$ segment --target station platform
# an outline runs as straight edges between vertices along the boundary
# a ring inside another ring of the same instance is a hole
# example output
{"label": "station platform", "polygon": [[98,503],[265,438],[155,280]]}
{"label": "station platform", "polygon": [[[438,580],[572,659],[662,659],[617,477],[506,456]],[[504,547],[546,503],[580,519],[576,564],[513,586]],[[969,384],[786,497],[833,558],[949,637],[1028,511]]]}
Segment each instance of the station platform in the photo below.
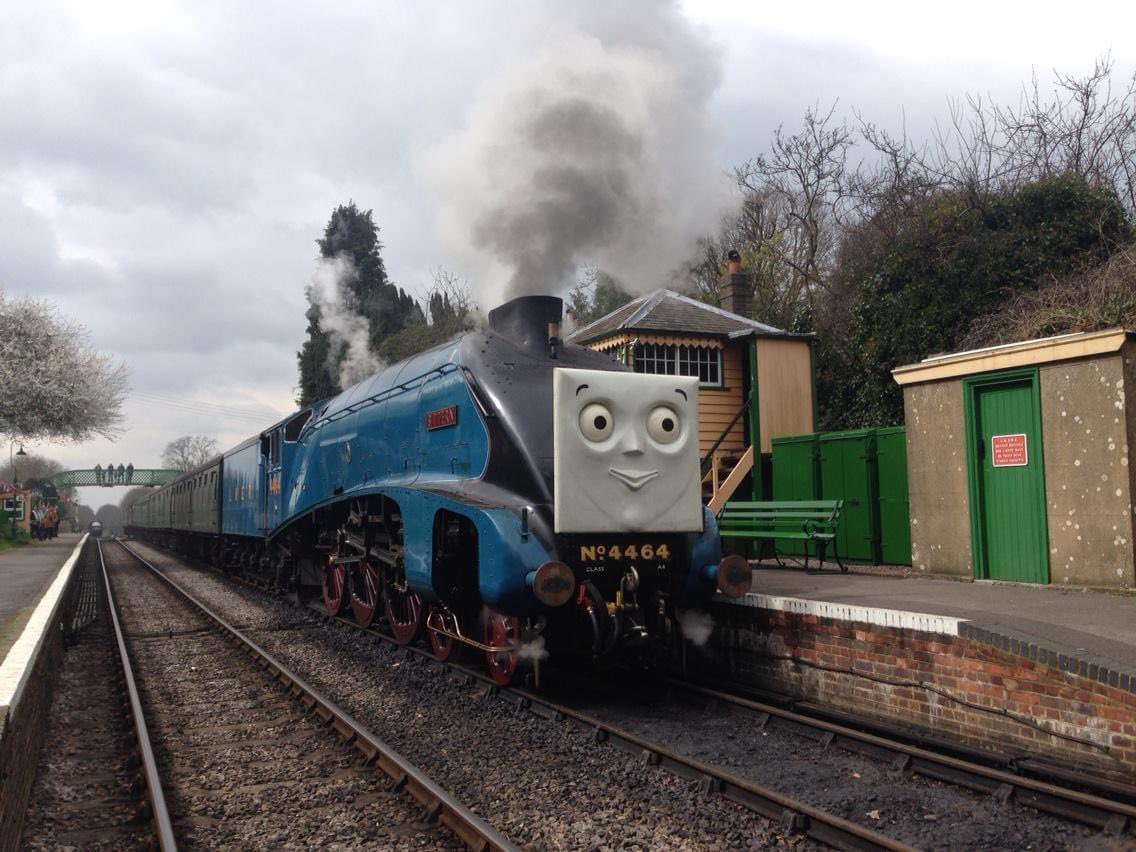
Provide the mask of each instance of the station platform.
{"label": "station platform", "polygon": [[[1136,693],[1136,596],[1047,586],[980,581],[969,582],[913,576],[887,576],[831,570],[815,571],[764,566],[754,569],[753,603],[770,604],[777,610],[788,606],[785,602],[760,601],[761,597],[809,601],[812,606],[797,606],[795,611],[850,619],[849,606],[866,609],[857,620],[889,626],[918,627],[980,640],[1046,663],[1052,653],[1055,667],[1083,674],[1105,672],[1102,682],[1109,682],[1108,672],[1118,674],[1111,685],[1125,687]],[[936,625],[917,615],[942,616]],[[1062,657],[1070,661],[1062,667]]]}
{"label": "station platform", "polygon": [[82,534],[62,533],[55,538],[44,542],[35,542],[0,553],[0,662],[4,659],[12,645],[19,636],[31,613],[81,539]]}
{"label": "station platform", "polygon": [[1028,585],[936,579],[876,571],[842,573],[837,569],[811,570],[755,565],[752,591],[741,599],[716,598],[708,611],[714,626],[707,647],[685,647],[683,663],[711,679],[782,695],[803,705],[864,719],[923,738],[999,754],[997,759],[1028,760],[1130,781],[1136,771],[1136,596]]}
{"label": "station platform", "polygon": [[64,534],[46,542],[35,542],[0,554],[0,768],[0,849],[18,848],[23,815],[33,783],[57,668],[64,651],[64,627],[68,614],[68,592],[72,579],[81,575],[76,569],[84,550],[85,534]]}

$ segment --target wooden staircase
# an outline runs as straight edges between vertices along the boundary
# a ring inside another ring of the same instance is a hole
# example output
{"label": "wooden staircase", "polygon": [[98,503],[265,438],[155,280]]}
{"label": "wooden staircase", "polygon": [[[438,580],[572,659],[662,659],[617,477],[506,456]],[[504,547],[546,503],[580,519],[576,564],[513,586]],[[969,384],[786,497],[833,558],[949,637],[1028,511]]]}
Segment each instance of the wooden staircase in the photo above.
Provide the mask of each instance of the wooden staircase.
{"label": "wooden staircase", "polygon": [[752,470],[754,461],[754,447],[750,446],[739,455],[739,451],[735,449],[718,448],[711,451],[709,468],[702,478],[703,500],[715,515],[719,514],[726,502],[732,497],[747,475]]}

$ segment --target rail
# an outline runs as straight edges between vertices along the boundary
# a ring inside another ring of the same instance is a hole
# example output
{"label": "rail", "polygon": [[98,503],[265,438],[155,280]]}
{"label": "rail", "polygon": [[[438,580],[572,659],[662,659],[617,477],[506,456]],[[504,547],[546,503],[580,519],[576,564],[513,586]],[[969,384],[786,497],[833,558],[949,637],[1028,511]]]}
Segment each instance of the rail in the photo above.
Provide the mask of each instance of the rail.
{"label": "rail", "polygon": [[[894,758],[894,767],[1008,800],[1103,830],[1117,837],[1136,826],[1136,806],[963,759],[816,717],[822,708],[811,707],[812,716],[683,679],[663,678],[668,684],[754,711],[763,725],[777,719],[788,725],[808,728],[851,750]],[[400,645],[393,637],[373,628],[361,628],[349,618],[329,615],[312,603],[309,608],[329,619],[369,634],[464,677],[468,683],[481,682],[489,693],[546,719],[571,720],[591,734],[594,741],[606,741],[642,757],[645,763],[665,766],[681,776],[701,779],[706,792],[717,792],[791,828],[839,848],[908,848],[874,832],[813,808],[656,745],[581,712],[557,704],[527,690],[500,686],[480,671],[452,662],[438,662],[427,649]],[[1066,782],[1097,789],[1109,785],[1089,776],[1057,769]],[[231,580],[265,591],[265,585],[231,576]],[[1132,795],[1133,787],[1114,791],[1119,796]],[[1055,768],[1041,765],[1037,771],[1053,774]],[[1015,761],[1018,768],[1028,768],[1030,760]]]}
{"label": "rail", "polygon": [[424,806],[426,817],[447,827],[468,847],[475,850],[517,850],[516,846],[470,810],[348,713],[323,695],[241,631],[229,624],[216,613],[121,540],[115,539],[120,546],[214,624],[229,641],[249,654],[257,664],[282,684],[292,698],[301,702],[307,711],[314,714],[333,728],[365,756],[367,765],[376,766],[395,782],[396,788],[404,790]]}
{"label": "rail", "polygon": [[332,620],[372,635],[465,677],[468,682],[481,682],[490,694],[508,700],[517,707],[551,721],[569,721],[591,736],[593,743],[608,743],[640,758],[647,765],[661,767],[681,777],[699,780],[706,794],[718,794],[778,824],[789,833],[803,834],[838,849],[859,850],[907,850],[912,848],[883,835],[773,790],[742,779],[722,769],[682,755],[587,714],[549,700],[538,694],[515,687],[502,687],[480,671],[453,662],[440,663],[425,649],[399,644],[393,637],[372,628],[361,628],[351,620],[340,616],[331,616],[313,606],[313,610]]}
{"label": "rail", "polygon": [[[1020,804],[1092,826],[1114,835],[1122,834],[1136,823],[1136,806],[1038,780],[940,753],[794,711],[680,678],[664,677],[664,683],[710,698],[739,706],[766,717],[809,728],[853,749],[878,753],[883,752],[894,758],[896,767],[999,797],[1005,801],[1012,797]],[[1065,773],[1072,783],[1094,783],[1095,779],[1080,777],[1075,773]]]}
{"label": "rail", "polygon": [[150,739],[142,705],[120,621],[117,612],[117,607],[103,556],[102,542],[95,538],[104,585],[109,615],[127,694],[140,760],[140,773],[146,790],[151,820],[159,847],[165,852],[178,849],[161,782],[160,775]]}

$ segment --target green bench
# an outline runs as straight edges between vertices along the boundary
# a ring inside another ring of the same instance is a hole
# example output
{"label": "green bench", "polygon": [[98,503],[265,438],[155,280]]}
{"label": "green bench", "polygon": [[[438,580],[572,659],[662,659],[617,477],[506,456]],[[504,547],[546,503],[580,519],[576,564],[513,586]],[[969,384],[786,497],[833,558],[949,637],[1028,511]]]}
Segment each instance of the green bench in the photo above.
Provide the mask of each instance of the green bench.
{"label": "green bench", "polygon": [[[744,538],[768,540],[798,540],[804,543],[805,569],[808,569],[810,543],[815,544],[818,561],[823,564],[827,548],[831,545],[832,554],[842,571],[847,571],[836,550],[836,532],[843,500],[813,501],[727,502],[718,518],[720,537],[725,538]],[[774,557],[781,563],[774,546]]]}

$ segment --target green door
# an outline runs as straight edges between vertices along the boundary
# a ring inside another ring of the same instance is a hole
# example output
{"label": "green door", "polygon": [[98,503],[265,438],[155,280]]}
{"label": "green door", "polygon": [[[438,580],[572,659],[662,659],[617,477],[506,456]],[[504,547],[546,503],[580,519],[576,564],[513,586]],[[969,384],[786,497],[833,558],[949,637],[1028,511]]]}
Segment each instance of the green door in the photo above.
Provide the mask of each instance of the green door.
{"label": "green door", "polygon": [[1047,535],[1037,379],[1036,371],[969,381],[970,436],[971,512],[976,577],[1021,582],[1048,583]]}
{"label": "green door", "polygon": [[821,498],[827,500],[839,499],[844,501],[837,527],[836,547],[840,557],[855,561],[879,562],[878,491],[876,460],[876,444],[874,430],[854,430],[845,432],[825,433],[820,436],[820,456]]}
{"label": "green door", "polygon": [[879,494],[879,512],[882,561],[887,564],[898,565],[910,565],[912,561],[911,553],[910,520],[906,455],[906,436],[904,426],[876,429]]}

